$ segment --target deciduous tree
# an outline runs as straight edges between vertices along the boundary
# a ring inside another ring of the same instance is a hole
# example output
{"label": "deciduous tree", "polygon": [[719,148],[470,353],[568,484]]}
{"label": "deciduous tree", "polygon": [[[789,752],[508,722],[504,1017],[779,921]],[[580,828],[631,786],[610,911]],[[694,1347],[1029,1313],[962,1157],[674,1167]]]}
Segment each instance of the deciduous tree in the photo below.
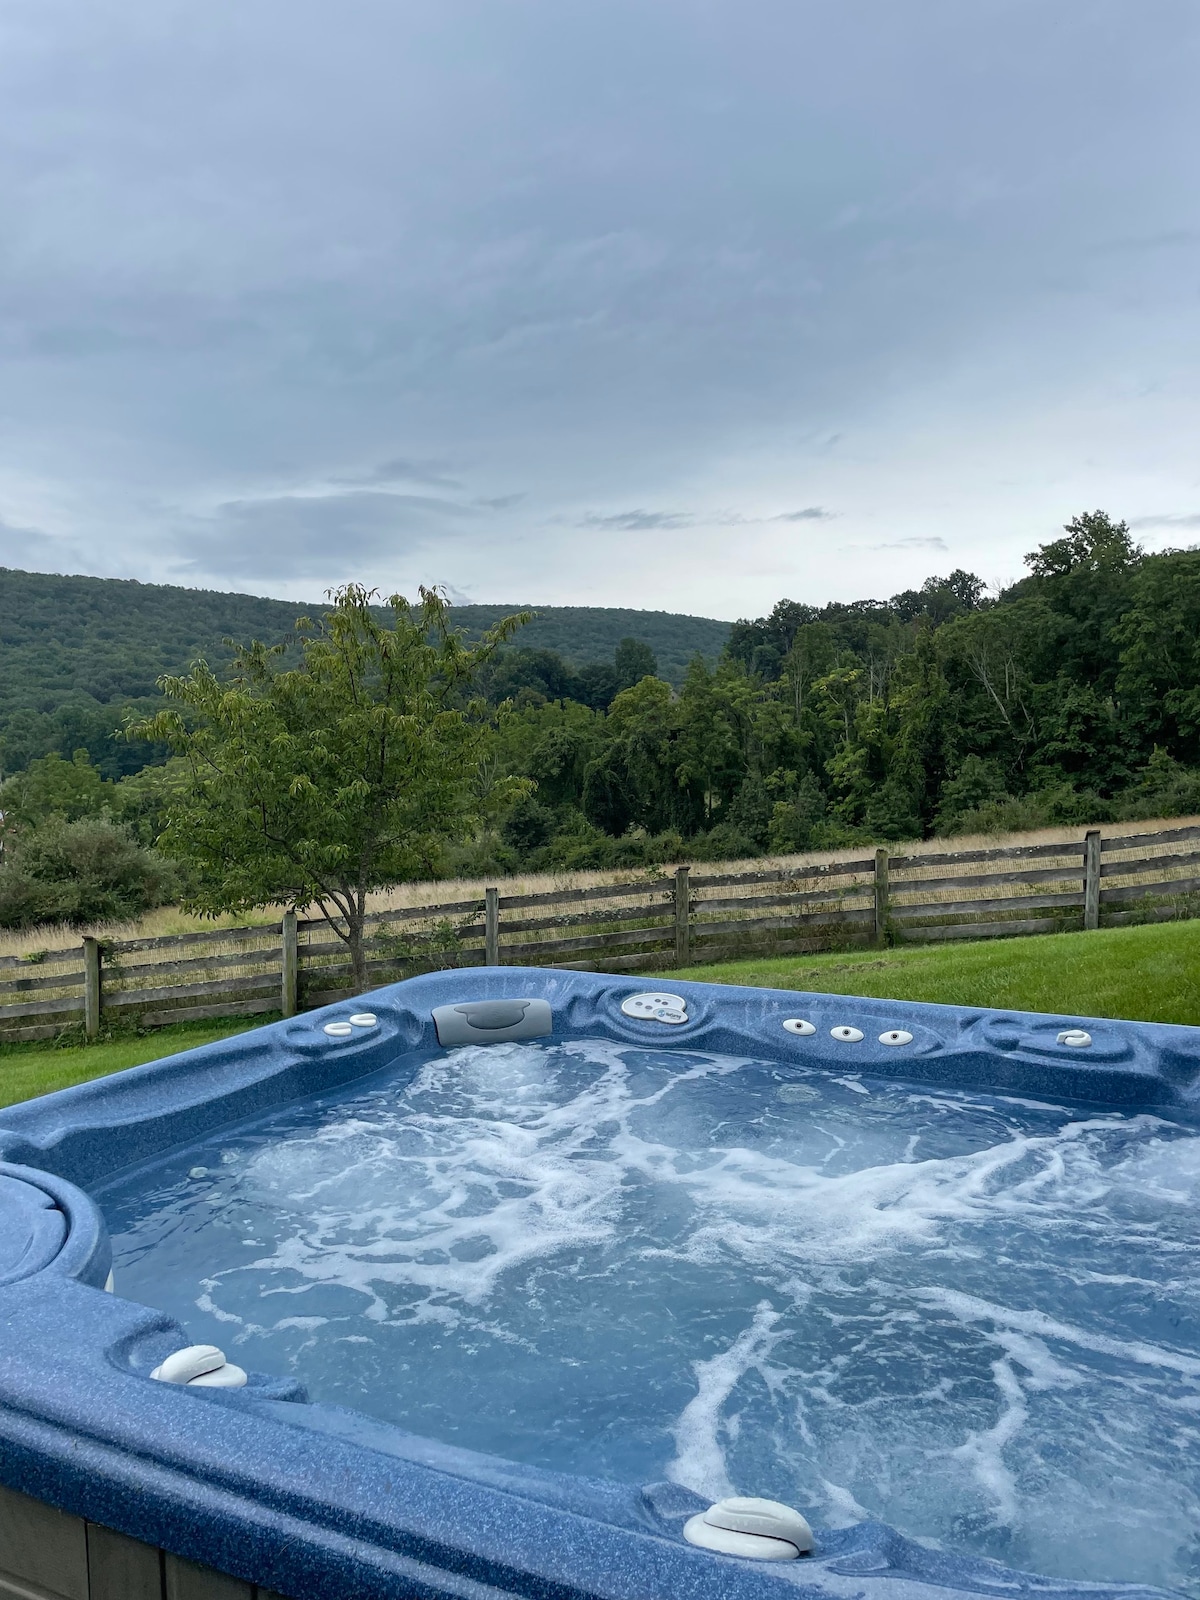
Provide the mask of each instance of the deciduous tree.
{"label": "deciduous tree", "polygon": [[478,793],[485,720],[465,695],[480,665],[525,618],[510,616],[469,649],[450,628],[446,604],[436,592],[422,589],[417,605],[392,595],[386,624],[371,610],[374,592],[351,583],[333,592],[331,608],[318,620],[298,622],[299,662],[291,667],[280,662],[284,647],[236,646],[231,679],[222,681],[202,661],[186,676],[163,677],[158,685],[173,704],[131,730],[134,736],[165,741],[190,762],[191,785],[169,814],[160,847],[192,863],[196,884],[183,903],[201,913],[233,912],[278,903],[317,907],[348,952],[357,986],[365,986],[364,920],[369,892],[413,877],[434,875],[443,844],[464,834],[484,807],[524,793],[530,785],[515,777],[493,781],[490,797]]}

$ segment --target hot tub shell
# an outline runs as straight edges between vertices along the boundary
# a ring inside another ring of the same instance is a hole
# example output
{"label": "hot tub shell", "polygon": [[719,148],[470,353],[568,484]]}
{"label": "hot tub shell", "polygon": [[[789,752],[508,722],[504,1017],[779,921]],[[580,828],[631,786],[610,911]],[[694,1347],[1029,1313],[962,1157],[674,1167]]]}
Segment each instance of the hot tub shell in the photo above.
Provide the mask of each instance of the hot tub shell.
{"label": "hot tub shell", "polygon": [[[1144,1586],[1077,1583],[1020,1574],[979,1559],[930,1550],[878,1522],[819,1534],[816,1554],[800,1563],[759,1564],[694,1549],[682,1537],[683,1523],[706,1502],[666,1482],[640,1489],[546,1472],[444,1445],[335,1408],[309,1404],[295,1382],[255,1373],[243,1390],[187,1389],[150,1380],[151,1369],[190,1338],[171,1318],[105,1291],[112,1260],[103,1218],[87,1191],[116,1172],[293,1100],[354,1081],[402,1057],[440,1053],[433,1012],[443,1007],[527,1000],[549,1004],[551,1043],[583,1037],[779,1060],[892,1077],[1193,1118],[1200,1095],[1200,1029],[981,1010],[690,983],[664,985],[686,1000],[687,1022],[667,1024],[622,1013],[621,1002],[649,986],[633,979],[557,970],[498,968],[434,974],[0,1111],[0,1484],[17,1493],[0,1497],[0,1594],[109,1594],[84,1564],[70,1586],[48,1587],[44,1571],[14,1571],[22,1517],[45,1515],[67,1540],[85,1518],[100,1553],[106,1532],[295,1600],[359,1600],[499,1594],[613,1600],[735,1600],[809,1594],[883,1600],[925,1592],[1162,1595]],[[378,1025],[331,1039],[324,1026],[369,1008]],[[801,1016],[816,1026],[808,1038],[784,1031],[782,1021]],[[861,1030],[862,1041],[843,1044],[830,1036],[836,1026]],[[899,1027],[914,1036],[902,1049],[878,1040]],[[1091,1035],[1086,1049],[1058,1040],[1070,1028]],[[490,1037],[520,1036],[501,1026]]]}

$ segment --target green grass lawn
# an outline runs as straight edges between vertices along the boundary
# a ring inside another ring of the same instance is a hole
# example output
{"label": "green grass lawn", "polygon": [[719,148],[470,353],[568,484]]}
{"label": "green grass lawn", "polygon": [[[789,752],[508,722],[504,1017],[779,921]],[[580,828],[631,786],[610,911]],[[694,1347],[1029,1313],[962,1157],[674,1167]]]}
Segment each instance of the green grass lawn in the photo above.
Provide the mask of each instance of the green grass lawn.
{"label": "green grass lawn", "polygon": [[[1071,1015],[1120,1017],[1200,1026],[1200,920],[1101,931],[803,956],[762,958],[662,972],[657,978],[666,985],[679,979]],[[147,1034],[89,1045],[0,1045],[0,1107],[260,1026],[265,1019],[175,1025]]]}
{"label": "green grass lawn", "polygon": [[209,1023],[177,1024],[144,1034],[88,1045],[57,1046],[38,1043],[0,1045],[0,1107],[111,1073],[238,1033],[244,1032],[274,1018],[231,1019]]}
{"label": "green grass lawn", "polygon": [[659,973],[663,985],[679,979],[971,1006],[1200,1025],[1200,920],[1096,931],[806,956],[768,957]]}

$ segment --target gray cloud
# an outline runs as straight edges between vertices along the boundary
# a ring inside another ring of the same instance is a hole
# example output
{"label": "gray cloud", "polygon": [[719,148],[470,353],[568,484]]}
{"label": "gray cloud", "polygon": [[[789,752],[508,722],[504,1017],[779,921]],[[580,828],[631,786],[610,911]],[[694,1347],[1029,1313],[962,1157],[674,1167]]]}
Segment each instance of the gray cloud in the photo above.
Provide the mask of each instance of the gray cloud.
{"label": "gray cloud", "polygon": [[262,580],[284,571],[306,579],[327,574],[366,576],[367,571],[417,552],[456,529],[461,508],[432,497],[364,490],[336,494],[288,495],[223,503],[208,518],[191,518],[176,536],[177,572],[208,576],[226,572]]}
{"label": "gray cloud", "polygon": [[81,570],[80,552],[67,541],[52,538],[38,528],[15,525],[0,518],[0,565],[18,569],[46,570],[56,572]]}
{"label": "gray cloud", "polygon": [[940,536],[910,537],[894,541],[871,544],[856,544],[842,546],[842,550],[860,552],[904,551],[926,550],[944,552],[948,550],[948,545]]}
{"label": "gray cloud", "polygon": [[475,504],[488,509],[499,511],[511,509],[524,501],[527,497],[523,492],[519,492],[488,498],[476,499]]}
{"label": "gray cloud", "polygon": [[363,473],[331,477],[331,482],[365,487],[405,482],[449,489],[461,488],[461,479],[448,475],[448,463],[432,461],[413,461],[406,458],[393,458]]}
{"label": "gray cloud", "polygon": [[[965,564],[1015,570],[1038,536],[1083,508],[1187,504],[1194,491],[1194,350],[1200,331],[1195,69],[1200,13],[1184,0],[948,5],[945,0],[711,0],[619,0],[594,8],[553,0],[365,1],[347,10],[291,0],[173,9],[166,29],[159,0],[7,0],[1,56],[0,506],[51,543],[25,542],[27,564],[57,565],[71,549],[94,571],[244,583],[299,596],[349,575],[392,587],[439,579],[484,598],[621,603],[633,562],[658,603],[728,616],[760,612],[800,580],[815,599],[858,594],[865,548],[877,582],[903,588],[948,540]],[[837,543],[819,512],[837,506]]]}
{"label": "gray cloud", "polygon": [[1129,519],[1130,530],[1149,530],[1157,528],[1172,529],[1193,529],[1200,528],[1200,512],[1189,513],[1150,515]]}
{"label": "gray cloud", "polygon": [[580,526],[591,529],[634,531],[669,530],[685,528],[693,524],[696,518],[690,513],[656,512],[637,509],[625,512],[605,515],[591,513],[582,518]]}

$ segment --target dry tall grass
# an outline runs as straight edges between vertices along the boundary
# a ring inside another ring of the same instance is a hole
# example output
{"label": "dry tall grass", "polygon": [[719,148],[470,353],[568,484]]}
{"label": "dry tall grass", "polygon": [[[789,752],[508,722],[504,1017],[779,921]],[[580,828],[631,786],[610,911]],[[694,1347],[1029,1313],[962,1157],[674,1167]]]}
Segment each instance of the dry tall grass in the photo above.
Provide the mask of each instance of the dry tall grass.
{"label": "dry tall grass", "polygon": [[[281,907],[204,919],[175,907],[163,907],[133,922],[74,928],[47,926],[0,933],[0,956],[25,956],[39,952],[54,953],[77,949],[85,933],[113,939],[160,937],[212,929],[266,926],[278,921]],[[633,881],[647,883],[672,873],[673,864],[661,868],[518,874],[512,876],[409,883],[370,896],[369,910],[382,911],[429,904],[443,904],[482,898],[485,886],[498,883],[503,895],[513,896]],[[977,835],[889,844],[890,854],[920,857],[968,850],[1055,843],[1078,845],[1085,828],[1073,826],[1012,835]],[[692,863],[694,877],[779,869],[799,871],[806,867],[866,857],[874,848],[866,845],[836,850],[791,854],[716,863]],[[1200,824],[1200,815],[1105,825],[1107,835],[1142,835]],[[1157,875],[1153,869],[1121,876],[1120,882],[1153,881]],[[1173,847],[1164,846],[1152,854],[1170,854]],[[910,875],[920,878],[919,866]]]}

